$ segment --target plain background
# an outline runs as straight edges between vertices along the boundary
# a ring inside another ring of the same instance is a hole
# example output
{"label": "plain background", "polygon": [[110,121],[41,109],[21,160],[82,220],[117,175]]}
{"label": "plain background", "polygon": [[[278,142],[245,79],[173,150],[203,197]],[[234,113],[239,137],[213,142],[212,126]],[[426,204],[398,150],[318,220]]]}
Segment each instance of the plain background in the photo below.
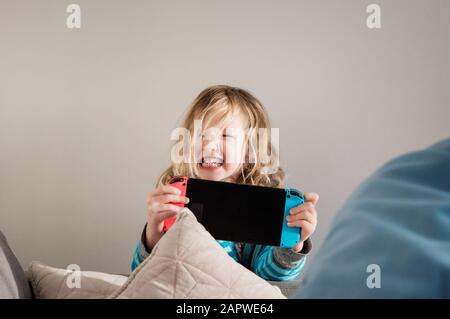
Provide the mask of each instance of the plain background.
{"label": "plain background", "polygon": [[[228,84],[248,89],[260,99],[268,110],[274,126],[280,128],[281,162],[288,174],[288,186],[320,193],[318,229],[313,237],[314,249],[311,258],[324,240],[334,215],[345,199],[360,182],[383,163],[402,153],[420,149],[450,135],[450,36],[450,1],[235,1],[105,1],[76,1],[81,7],[81,30],[71,30],[66,27],[68,1],[0,1],[0,226],[24,267],[35,259],[57,267],[77,264],[83,269],[128,274],[134,246],[145,222],[147,193],[153,189],[157,175],[170,164],[170,132],[177,125],[183,111],[201,90],[212,84]],[[366,27],[366,8],[371,2],[381,5],[382,28],[375,31]]]}

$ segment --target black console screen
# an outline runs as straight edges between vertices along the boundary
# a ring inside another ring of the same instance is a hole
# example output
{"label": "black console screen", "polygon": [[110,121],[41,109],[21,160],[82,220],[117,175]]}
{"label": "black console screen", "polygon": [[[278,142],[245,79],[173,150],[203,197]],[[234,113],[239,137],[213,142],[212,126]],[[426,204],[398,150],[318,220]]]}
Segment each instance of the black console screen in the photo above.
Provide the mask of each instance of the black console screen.
{"label": "black console screen", "polygon": [[192,210],[198,220],[211,234],[215,239],[275,246],[279,246],[281,237],[286,193],[284,189],[203,180],[190,178],[188,182],[186,196],[191,200],[186,206]]}

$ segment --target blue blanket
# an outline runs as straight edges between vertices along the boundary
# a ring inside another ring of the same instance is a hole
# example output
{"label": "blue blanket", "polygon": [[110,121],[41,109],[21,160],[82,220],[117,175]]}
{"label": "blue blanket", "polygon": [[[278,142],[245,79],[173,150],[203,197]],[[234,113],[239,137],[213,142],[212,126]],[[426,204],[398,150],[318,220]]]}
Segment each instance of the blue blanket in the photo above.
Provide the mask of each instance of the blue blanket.
{"label": "blue blanket", "polygon": [[304,283],[298,292],[293,295],[297,298],[450,298],[450,138],[424,150],[404,155],[393,160],[384,165],[356,189],[338,213],[324,244],[310,265],[309,270],[305,275]]}

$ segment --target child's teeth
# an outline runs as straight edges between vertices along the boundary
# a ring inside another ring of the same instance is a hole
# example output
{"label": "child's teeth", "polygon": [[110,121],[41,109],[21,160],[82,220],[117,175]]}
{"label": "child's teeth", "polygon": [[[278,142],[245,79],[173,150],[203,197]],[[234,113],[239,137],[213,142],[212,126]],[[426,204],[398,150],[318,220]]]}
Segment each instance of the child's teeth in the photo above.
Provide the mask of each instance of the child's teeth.
{"label": "child's teeth", "polygon": [[222,165],[222,159],[213,157],[206,157],[202,159],[204,160],[203,161],[202,166],[207,167],[217,167],[221,165]]}
{"label": "child's teeth", "polygon": [[207,164],[217,164],[222,163],[222,160],[218,158],[204,158],[203,162]]}

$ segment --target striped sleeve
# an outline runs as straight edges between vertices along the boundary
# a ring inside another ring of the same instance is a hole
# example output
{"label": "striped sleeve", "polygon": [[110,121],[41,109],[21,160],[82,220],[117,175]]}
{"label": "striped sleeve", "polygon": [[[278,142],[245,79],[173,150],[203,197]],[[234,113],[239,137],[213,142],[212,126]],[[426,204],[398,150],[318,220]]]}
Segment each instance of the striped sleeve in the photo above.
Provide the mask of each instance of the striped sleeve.
{"label": "striped sleeve", "polygon": [[217,240],[217,241],[228,254],[231,257],[238,262],[239,262],[239,259],[237,251],[234,242],[222,240]]}
{"label": "striped sleeve", "polygon": [[138,242],[135,247],[131,264],[131,271],[134,271],[142,262],[145,259],[150,255],[151,251],[151,250],[147,249],[147,248],[145,244],[145,238],[146,226],[145,226],[141,236],[141,238]]}
{"label": "striped sleeve", "polygon": [[291,249],[270,246],[254,245],[253,251],[249,257],[251,257],[250,261],[251,269],[259,276],[267,280],[276,281],[287,281],[295,279],[301,272],[304,267],[306,260],[306,254],[310,251],[312,246],[310,241],[305,241],[304,249],[299,254]]}

